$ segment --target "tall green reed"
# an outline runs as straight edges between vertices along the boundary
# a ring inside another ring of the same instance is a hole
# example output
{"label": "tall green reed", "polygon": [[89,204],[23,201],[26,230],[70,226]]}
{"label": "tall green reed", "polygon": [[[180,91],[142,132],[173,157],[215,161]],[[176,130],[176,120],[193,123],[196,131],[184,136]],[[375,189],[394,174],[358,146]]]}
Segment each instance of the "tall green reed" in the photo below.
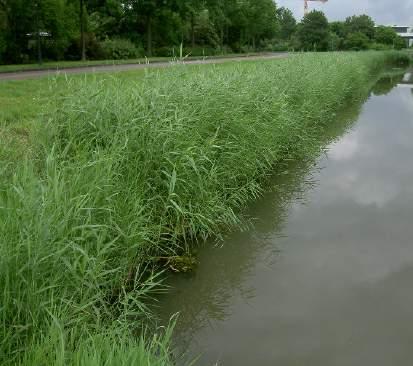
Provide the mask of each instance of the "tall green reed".
{"label": "tall green reed", "polygon": [[365,96],[372,76],[387,64],[402,60],[399,53],[373,53],[315,54],[295,56],[285,60],[233,63],[224,65],[192,66],[177,65],[166,70],[149,70],[142,79],[115,77],[69,80],[71,93],[53,100],[52,111],[39,120],[31,159],[1,160],[0,195],[0,287],[2,295],[0,318],[0,361],[5,364],[132,364],[141,358],[148,364],[163,365],[169,362],[169,329],[150,339],[144,336],[149,313],[146,302],[159,288],[159,271],[151,265],[153,257],[174,255],[189,251],[196,242],[222,233],[242,224],[242,209],[248,201],[261,194],[266,177],[275,169],[282,170],[287,161],[305,158],[315,153],[318,145],[313,139],[333,119],[338,108]]}

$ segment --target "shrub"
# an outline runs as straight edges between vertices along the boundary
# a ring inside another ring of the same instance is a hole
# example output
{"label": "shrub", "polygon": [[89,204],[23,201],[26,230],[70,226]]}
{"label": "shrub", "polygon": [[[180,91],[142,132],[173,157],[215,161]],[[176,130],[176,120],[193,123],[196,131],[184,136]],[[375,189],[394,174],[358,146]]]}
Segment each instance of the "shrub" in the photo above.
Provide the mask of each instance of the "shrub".
{"label": "shrub", "polygon": [[373,50],[382,51],[391,49],[391,46],[384,44],[374,42],[376,43],[372,43],[369,48]]}
{"label": "shrub", "polygon": [[115,38],[117,39],[107,39],[99,43],[102,50],[105,58],[117,60],[122,59],[129,59],[143,57],[144,55],[143,49],[140,47],[136,47],[136,45],[129,40],[125,39]]}
{"label": "shrub", "polygon": [[254,48],[250,45],[244,45],[240,47],[240,52],[243,53],[252,53],[256,52],[256,49]]}
{"label": "shrub", "polygon": [[346,38],[344,42],[345,49],[358,51],[361,50],[366,50],[369,48],[370,42],[369,38],[363,33],[361,32],[357,32],[353,33],[350,33]]}
{"label": "shrub", "polygon": [[[86,33],[85,36],[86,55],[88,59],[94,60],[99,59],[104,59],[105,57],[104,53],[100,44],[93,33]],[[71,40],[71,41],[68,47],[65,52],[65,60],[78,60],[81,54],[81,45],[80,38],[75,38]]]}
{"label": "shrub", "polygon": [[323,13],[319,11],[314,10],[304,16],[304,17],[298,28],[297,35],[303,49],[309,51],[327,51],[329,44],[329,25],[327,19]]}
{"label": "shrub", "polygon": [[179,46],[173,47],[163,46],[165,47],[159,47],[153,50],[153,52],[154,56],[163,57],[171,57],[179,55]]}
{"label": "shrub", "polygon": [[260,48],[262,51],[275,52],[280,52],[287,51],[291,48],[290,44],[291,43],[287,41],[272,39],[274,40],[266,40],[260,43]]}
{"label": "shrub", "polygon": [[[224,51],[206,46],[207,47],[197,46],[192,48],[190,47],[184,47],[182,53],[182,57],[189,56],[199,57],[206,56],[212,56],[225,53]],[[160,57],[180,57],[180,46],[166,47],[159,47],[154,50],[154,55]]]}
{"label": "shrub", "polygon": [[403,38],[401,36],[397,36],[394,42],[394,47],[396,50],[400,50],[406,48],[407,46],[407,41]]}
{"label": "shrub", "polygon": [[[207,47],[195,46],[197,47],[189,48],[184,48],[184,56],[187,55],[198,57],[205,56],[212,56],[216,55],[220,53],[218,49],[211,47],[205,46]],[[179,48],[178,51],[179,53]]]}

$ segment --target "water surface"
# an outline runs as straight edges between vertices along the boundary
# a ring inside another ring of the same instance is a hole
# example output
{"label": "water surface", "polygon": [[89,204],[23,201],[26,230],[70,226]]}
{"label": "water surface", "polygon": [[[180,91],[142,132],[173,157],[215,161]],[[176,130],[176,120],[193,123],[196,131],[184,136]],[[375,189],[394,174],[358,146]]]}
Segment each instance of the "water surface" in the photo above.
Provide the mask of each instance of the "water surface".
{"label": "water surface", "polygon": [[198,365],[225,365],[370,366],[409,365],[413,363],[413,88],[411,74],[404,77],[388,76],[379,82],[362,108],[354,107],[353,114],[358,115],[352,128],[328,146],[327,152],[312,167],[295,165],[286,176],[274,178],[274,189],[251,207],[249,214],[256,218],[254,226],[246,232],[231,234],[221,246],[207,245],[199,251],[199,268],[190,276],[175,276],[171,279],[172,291],[162,299],[162,316],[166,319],[175,312],[180,312],[175,338],[178,349],[188,349],[187,359],[200,355]]}

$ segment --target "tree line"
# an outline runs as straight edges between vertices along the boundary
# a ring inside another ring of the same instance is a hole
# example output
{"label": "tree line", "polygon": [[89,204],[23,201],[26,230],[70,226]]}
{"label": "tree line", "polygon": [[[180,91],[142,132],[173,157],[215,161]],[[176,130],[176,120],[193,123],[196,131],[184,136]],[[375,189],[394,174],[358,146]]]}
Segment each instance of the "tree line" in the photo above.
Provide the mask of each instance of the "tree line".
{"label": "tree line", "polygon": [[298,25],[296,34],[298,38],[296,41],[298,46],[306,50],[325,51],[329,50],[333,51],[346,50],[362,50],[373,49],[377,50],[392,49],[401,49],[407,46],[406,40],[399,36],[393,28],[384,26],[376,26],[372,18],[367,15],[352,16],[343,21],[337,21],[329,23],[324,14],[320,11],[313,11],[303,18],[303,21]]}
{"label": "tree line", "polygon": [[299,24],[289,9],[282,7],[278,9],[274,0],[30,0],[0,0],[0,63],[19,63],[37,60],[118,59],[134,58],[146,56],[173,56],[179,53],[183,45],[183,53],[195,56],[257,51],[312,50],[319,51],[332,50],[403,47],[402,41],[392,29],[384,27],[376,28],[373,21],[366,15],[348,18],[345,22],[329,23],[322,12],[314,11],[306,15]]}

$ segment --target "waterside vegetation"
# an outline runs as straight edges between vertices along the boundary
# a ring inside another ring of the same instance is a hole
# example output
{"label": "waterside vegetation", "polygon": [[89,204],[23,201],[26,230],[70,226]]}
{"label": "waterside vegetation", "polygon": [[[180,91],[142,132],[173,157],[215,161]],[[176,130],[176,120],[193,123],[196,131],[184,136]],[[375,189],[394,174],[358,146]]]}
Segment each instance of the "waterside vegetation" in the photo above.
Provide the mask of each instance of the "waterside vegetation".
{"label": "waterside vegetation", "polygon": [[280,60],[267,60],[215,65],[190,66],[180,65],[161,70],[148,70],[125,77],[108,75],[60,78],[50,83],[50,94],[55,95],[41,114],[20,121],[24,127],[17,128],[9,118],[0,127],[0,289],[1,293],[0,330],[0,363],[30,365],[171,365],[169,343],[172,329],[156,329],[147,322],[151,315],[146,302],[159,289],[160,275],[159,258],[175,258],[187,254],[200,242],[242,225],[242,210],[248,202],[261,194],[267,177],[275,170],[281,172],[289,161],[311,157],[319,152],[319,144],[314,142],[321,130],[332,121],[340,108],[365,96],[375,75],[386,66],[407,63],[409,58],[403,53],[389,52],[306,54]]}

